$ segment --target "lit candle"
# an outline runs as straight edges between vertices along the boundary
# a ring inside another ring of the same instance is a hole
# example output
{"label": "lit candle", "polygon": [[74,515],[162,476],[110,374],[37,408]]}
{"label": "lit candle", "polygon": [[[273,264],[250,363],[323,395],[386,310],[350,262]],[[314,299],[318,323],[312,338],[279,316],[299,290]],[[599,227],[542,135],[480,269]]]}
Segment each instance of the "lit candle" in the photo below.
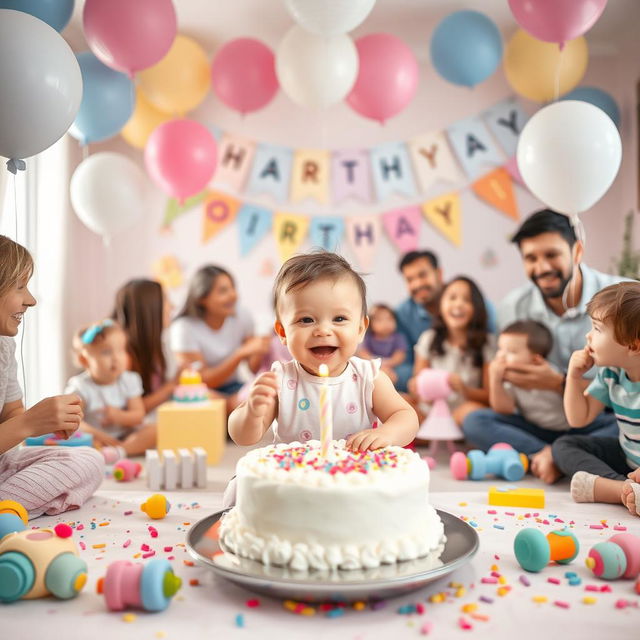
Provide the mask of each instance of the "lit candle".
{"label": "lit candle", "polygon": [[321,451],[321,455],[326,458],[328,453],[329,447],[333,437],[332,420],[332,408],[331,393],[328,381],[329,370],[327,364],[321,364],[319,368],[319,374],[323,379],[323,383],[321,387],[319,400],[320,406]]}

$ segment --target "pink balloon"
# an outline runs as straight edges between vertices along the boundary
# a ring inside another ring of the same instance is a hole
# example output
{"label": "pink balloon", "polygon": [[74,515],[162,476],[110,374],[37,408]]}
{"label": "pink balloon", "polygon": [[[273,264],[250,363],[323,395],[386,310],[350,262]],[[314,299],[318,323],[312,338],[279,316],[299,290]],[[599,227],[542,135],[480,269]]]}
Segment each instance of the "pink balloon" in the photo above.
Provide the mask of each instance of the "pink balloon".
{"label": "pink balloon", "polygon": [[238,38],[225,43],[216,54],[211,69],[212,88],[217,97],[229,107],[243,114],[260,109],[268,104],[278,91],[278,82],[275,70],[275,58],[271,49],[258,40],[251,38]]}
{"label": "pink balloon", "polygon": [[354,86],[346,100],[355,111],[368,118],[380,121],[381,123],[403,110],[413,98],[417,89],[419,72],[418,64],[412,51],[404,42],[389,34],[371,34],[358,39],[356,45],[359,56],[359,72]]}
{"label": "pink balloon", "polygon": [[564,43],[582,35],[591,28],[601,15],[608,1],[606,0],[509,0],[509,6],[518,24],[534,37],[542,41],[559,43],[562,47]]}
{"label": "pink balloon", "polygon": [[113,69],[132,75],[136,72],[154,65],[167,54],[175,38],[177,31],[177,21],[174,7],[171,0],[87,0],[84,6],[83,17],[84,34],[90,49],[103,63]]}
{"label": "pink balloon", "polygon": [[179,119],[166,122],[157,127],[149,138],[144,152],[145,166],[150,177],[161,189],[182,202],[188,197],[199,193],[207,186],[215,171],[217,163],[217,146],[214,138],[207,128],[199,123],[188,119]]}

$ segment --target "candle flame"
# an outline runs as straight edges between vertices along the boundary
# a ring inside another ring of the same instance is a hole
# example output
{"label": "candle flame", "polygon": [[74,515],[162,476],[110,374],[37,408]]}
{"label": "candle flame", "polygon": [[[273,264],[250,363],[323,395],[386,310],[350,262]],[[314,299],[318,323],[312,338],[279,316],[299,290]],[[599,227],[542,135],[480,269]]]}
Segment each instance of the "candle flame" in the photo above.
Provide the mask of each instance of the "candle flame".
{"label": "candle flame", "polygon": [[328,377],[329,373],[329,370],[327,365],[322,363],[319,367],[319,375],[322,377]]}

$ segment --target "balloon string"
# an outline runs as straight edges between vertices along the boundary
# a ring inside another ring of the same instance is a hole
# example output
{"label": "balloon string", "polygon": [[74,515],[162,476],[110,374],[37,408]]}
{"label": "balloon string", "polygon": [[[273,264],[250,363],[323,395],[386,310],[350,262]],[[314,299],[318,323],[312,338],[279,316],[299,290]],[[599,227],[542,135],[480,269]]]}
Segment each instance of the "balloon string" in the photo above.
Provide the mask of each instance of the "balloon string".
{"label": "balloon string", "polygon": [[[577,298],[578,294],[578,283],[575,274],[575,268],[571,280],[570,285],[566,287],[562,295],[562,302],[565,313],[568,309],[568,293],[571,288],[571,295],[574,307],[578,305],[579,301]],[[578,214],[571,214],[569,218],[578,242],[580,242],[584,250],[586,246],[586,232],[583,224]],[[579,265],[576,265],[576,269],[579,269]]]}

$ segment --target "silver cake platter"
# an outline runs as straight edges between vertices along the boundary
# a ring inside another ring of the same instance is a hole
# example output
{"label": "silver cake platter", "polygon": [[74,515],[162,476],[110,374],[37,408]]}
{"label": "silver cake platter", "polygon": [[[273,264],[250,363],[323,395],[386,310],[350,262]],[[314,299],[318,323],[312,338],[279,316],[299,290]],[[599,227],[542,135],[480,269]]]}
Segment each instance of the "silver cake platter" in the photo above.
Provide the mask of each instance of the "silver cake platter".
{"label": "silver cake platter", "polygon": [[301,572],[282,567],[266,566],[259,562],[222,551],[218,543],[216,532],[220,520],[226,511],[217,512],[201,520],[192,526],[187,535],[187,550],[198,563],[211,569],[214,574],[249,590],[276,598],[313,602],[351,602],[360,600],[385,599],[415,590],[458,569],[473,557],[479,546],[479,538],[474,528],[448,512],[436,510],[442,520],[447,541],[439,557],[430,556],[371,569],[340,571],[315,571]]}

